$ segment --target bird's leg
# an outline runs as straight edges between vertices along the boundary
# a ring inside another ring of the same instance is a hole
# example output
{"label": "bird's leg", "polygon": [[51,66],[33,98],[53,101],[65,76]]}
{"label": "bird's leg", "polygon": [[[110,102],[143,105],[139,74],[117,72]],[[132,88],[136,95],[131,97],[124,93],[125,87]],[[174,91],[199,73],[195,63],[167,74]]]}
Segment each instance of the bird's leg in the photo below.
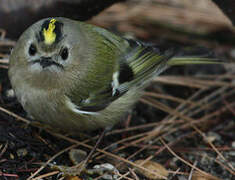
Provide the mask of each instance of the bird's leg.
{"label": "bird's leg", "polygon": [[107,132],[108,130],[109,132],[110,128],[105,128],[99,136],[97,141],[96,142],[95,146],[93,148],[88,155],[85,160],[81,162],[83,164],[80,164],[79,169],[79,174],[83,171],[85,170],[86,166],[94,153],[102,140]]}

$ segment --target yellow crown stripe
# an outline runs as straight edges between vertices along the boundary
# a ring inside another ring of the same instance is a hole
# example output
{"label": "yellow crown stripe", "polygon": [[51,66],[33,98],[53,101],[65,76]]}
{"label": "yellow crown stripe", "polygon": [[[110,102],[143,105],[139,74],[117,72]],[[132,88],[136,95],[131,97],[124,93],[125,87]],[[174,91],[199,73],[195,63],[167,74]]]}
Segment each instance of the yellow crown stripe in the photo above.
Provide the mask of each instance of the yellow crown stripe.
{"label": "yellow crown stripe", "polygon": [[51,19],[49,25],[48,24],[48,29],[44,28],[43,31],[44,40],[45,44],[49,45],[55,42],[56,37],[56,33],[54,32],[56,19]]}

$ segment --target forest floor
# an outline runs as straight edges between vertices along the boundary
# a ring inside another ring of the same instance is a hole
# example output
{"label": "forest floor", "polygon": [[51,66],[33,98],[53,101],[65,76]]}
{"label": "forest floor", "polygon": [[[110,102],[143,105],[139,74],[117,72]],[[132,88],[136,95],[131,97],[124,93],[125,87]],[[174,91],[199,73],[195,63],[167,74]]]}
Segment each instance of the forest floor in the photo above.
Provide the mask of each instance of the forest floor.
{"label": "forest floor", "polygon": [[[50,130],[41,128],[38,124],[32,123],[15,97],[7,75],[10,52],[16,42],[5,36],[4,26],[2,28],[0,40],[0,179],[66,179],[71,180],[92,179],[133,179],[138,180],[159,179],[182,180],[232,180],[235,176],[235,86],[234,82],[235,74],[235,64],[231,63],[224,65],[190,65],[182,67],[174,67],[155,78],[133,110],[117,125],[109,132],[105,136],[89,162],[85,171],[78,175],[74,172],[68,176],[63,176],[65,171],[68,172],[67,167],[74,166],[74,156],[81,158],[83,152],[89,153],[94,146],[101,129],[95,132],[83,133],[77,137],[54,132]],[[224,14],[210,1],[185,1],[169,0],[164,2],[160,0],[150,0],[145,2],[138,0],[131,0],[124,3],[117,3],[90,20],[89,23],[104,27],[120,35],[136,38],[148,43],[157,44],[166,47],[171,46],[184,47],[188,46],[193,47],[199,46],[211,51],[219,58],[226,59],[230,62],[234,61],[235,57],[234,36],[235,38],[234,28]]]}

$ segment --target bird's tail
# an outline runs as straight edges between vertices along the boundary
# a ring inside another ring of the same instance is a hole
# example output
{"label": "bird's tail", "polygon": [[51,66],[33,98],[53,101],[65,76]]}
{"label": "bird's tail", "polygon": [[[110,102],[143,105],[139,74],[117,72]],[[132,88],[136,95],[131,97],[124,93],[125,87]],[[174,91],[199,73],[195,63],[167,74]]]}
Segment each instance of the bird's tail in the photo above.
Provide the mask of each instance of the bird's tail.
{"label": "bird's tail", "polygon": [[198,57],[173,57],[166,63],[170,66],[184,65],[191,64],[224,64],[225,62],[219,59],[210,58]]}
{"label": "bird's tail", "polygon": [[181,65],[194,64],[221,64],[225,63],[225,61],[221,59],[218,59],[214,53],[210,50],[206,48],[198,47],[189,47],[185,48],[182,48],[178,49],[178,51],[175,56],[170,59],[167,63],[168,65],[173,66]]}

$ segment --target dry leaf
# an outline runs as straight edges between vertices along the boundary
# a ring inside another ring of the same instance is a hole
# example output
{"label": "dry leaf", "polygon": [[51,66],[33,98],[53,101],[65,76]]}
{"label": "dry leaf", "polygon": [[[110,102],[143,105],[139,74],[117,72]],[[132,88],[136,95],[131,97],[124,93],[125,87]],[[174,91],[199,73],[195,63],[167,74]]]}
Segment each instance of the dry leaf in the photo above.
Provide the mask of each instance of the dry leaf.
{"label": "dry leaf", "polygon": [[76,176],[70,176],[65,179],[67,180],[82,180],[82,179]]}
{"label": "dry leaf", "polygon": [[84,151],[80,149],[71,149],[69,152],[69,157],[71,161],[72,161],[74,165],[76,165],[82,162],[87,157],[87,153]]}
{"label": "dry leaf", "polygon": [[[166,177],[168,176],[168,171],[160,164],[152,161],[148,161],[143,164],[143,162],[146,160],[138,160],[136,161],[135,162],[135,163],[142,166],[147,169],[160,175]],[[138,172],[148,178],[156,180],[161,179],[162,179],[162,178],[152,173],[137,168]]]}

